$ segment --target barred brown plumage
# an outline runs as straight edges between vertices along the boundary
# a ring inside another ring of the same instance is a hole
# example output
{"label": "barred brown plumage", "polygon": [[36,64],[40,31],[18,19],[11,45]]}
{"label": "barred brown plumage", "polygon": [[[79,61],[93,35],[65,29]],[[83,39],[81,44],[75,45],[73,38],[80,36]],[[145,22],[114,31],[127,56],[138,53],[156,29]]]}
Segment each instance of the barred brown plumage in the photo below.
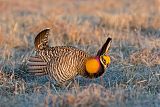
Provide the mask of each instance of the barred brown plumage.
{"label": "barred brown plumage", "polygon": [[108,38],[106,42],[98,52],[96,56],[91,55],[77,48],[69,46],[61,46],[49,47],[48,42],[48,37],[50,29],[46,29],[42,31],[36,36],[34,44],[35,44],[36,54],[35,56],[31,56],[28,61],[28,68],[30,73],[37,75],[49,75],[50,78],[56,80],[57,83],[60,84],[64,84],[69,80],[71,80],[78,75],[89,78],[96,78],[102,75],[105,71],[107,67],[110,62],[110,57],[106,54],[110,46],[111,40],[111,38]]}

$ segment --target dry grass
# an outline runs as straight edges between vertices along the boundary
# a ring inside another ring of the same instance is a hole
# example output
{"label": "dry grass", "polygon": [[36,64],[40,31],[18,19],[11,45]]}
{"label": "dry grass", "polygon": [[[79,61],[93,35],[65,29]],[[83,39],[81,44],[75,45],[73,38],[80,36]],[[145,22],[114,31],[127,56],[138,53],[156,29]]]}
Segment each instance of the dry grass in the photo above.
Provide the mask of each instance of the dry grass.
{"label": "dry grass", "polygon": [[[33,1],[29,0],[25,1],[19,0],[0,0],[0,60],[0,106],[36,106],[40,107],[49,106],[74,106],[78,107],[93,106],[141,106],[147,107],[154,106],[158,107],[160,98],[160,44],[160,0],[135,0],[76,0],[35,0]],[[80,77],[76,78],[77,83],[75,83],[68,89],[56,88],[51,85],[48,80],[48,77],[38,77],[30,76],[26,71],[25,64],[27,57],[33,53],[33,40],[37,33],[43,29],[48,27],[51,28],[50,43],[51,46],[60,45],[71,45],[86,51],[94,55],[100,47],[105,41],[109,33],[113,39],[112,46],[110,53],[112,62],[104,76],[102,82],[99,78],[97,79],[91,80]]]}

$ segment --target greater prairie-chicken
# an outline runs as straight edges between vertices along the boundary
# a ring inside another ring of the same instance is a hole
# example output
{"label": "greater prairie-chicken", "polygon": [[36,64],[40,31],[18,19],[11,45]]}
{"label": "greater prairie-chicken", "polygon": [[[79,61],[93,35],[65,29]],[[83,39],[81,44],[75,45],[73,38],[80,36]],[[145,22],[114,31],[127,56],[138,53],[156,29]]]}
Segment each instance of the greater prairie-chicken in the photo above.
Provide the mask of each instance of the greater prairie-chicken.
{"label": "greater prairie-chicken", "polygon": [[98,54],[94,56],[87,53],[81,50],[74,47],[68,46],[61,46],[49,47],[48,42],[48,37],[50,29],[46,29],[42,31],[36,36],[34,43],[36,52],[36,54],[35,56],[31,56],[28,61],[28,68],[30,73],[41,76],[44,75],[49,75],[50,78],[55,80],[57,83],[58,84],[64,84],[68,81],[71,80],[78,75],[88,78],[96,78],[101,76],[106,70],[106,69],[110,63],[110,58],[107,54],[107,52],[110,46],[111,40],[111,38],[108,38],[105,43],[102,47],[97,53]]}

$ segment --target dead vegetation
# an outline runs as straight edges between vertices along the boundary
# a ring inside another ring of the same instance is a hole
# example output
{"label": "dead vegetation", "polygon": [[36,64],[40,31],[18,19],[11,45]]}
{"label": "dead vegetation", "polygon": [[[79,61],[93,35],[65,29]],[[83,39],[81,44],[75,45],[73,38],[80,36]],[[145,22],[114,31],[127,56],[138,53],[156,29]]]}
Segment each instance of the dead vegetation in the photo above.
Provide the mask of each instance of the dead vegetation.
{"label": "dead vegetation", "polygon": [[[159,31],[160,25],[160,0],[148,0],[147,2],[144,0],[134,0],[136,1],[128,0],[80,0],[36,0],[32,1],[30,0],[26,1],[18,0],[1,0],[0,3],[0,68],[0,106],[13,106],[11,105],[20,106],[47,106],[73,106],[77,107],[94,106],[144,106],[159,106],[160,82],[160,29]],[[33,41],[36,34],[44,28],[51,28],[50,39],[50,46],[61,45],[71,45],[86,51],[90,53],[95,54],[99,48],[104,42],[109,34],[113,39],[112,46],[110,53],[112,62],[107,71],[104,75],[102,80],[98,79],[90,80],[80,77],[76,78],[77,83],[74,83],[73,86],[68,89],[62,89],[51,85],[47,77],[34,77],[27,74],[25,66],[25,63],[29,55],[33,54]]]}

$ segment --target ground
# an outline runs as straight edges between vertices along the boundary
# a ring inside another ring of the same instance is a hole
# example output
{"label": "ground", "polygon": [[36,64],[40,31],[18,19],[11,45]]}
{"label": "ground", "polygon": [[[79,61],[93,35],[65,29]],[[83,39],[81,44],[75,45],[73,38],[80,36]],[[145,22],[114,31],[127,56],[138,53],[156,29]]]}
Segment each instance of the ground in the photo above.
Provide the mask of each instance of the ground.
{"label": "ground", "polygon": [[[101,0],[31,0],[24,1],[20,0],[0,0],[0,69],[0,107],[8,107],[13,106],[20,107],[24,106],[28,107],[67,106],[85,107],[87,106],[92,107],[102,106],[121,107],[125,106],[130,107],[160,107],[160,17],[160,0]],[[109,36],[113,39],[109,54],[111,57],[111,63],[103,76],[103,79],[98,78],[93,80],[80,77],[75,78],[76,82],[69,88],[54,88],[47,76],[41,77],[32,76],[27,73],[26,64],[27,59],[29,56],[34,54],[34,39],[38,32],[46,28],[51,28],[49,39],[50,46],[64,45],[76,47],[94,55],[100,48]]]}

